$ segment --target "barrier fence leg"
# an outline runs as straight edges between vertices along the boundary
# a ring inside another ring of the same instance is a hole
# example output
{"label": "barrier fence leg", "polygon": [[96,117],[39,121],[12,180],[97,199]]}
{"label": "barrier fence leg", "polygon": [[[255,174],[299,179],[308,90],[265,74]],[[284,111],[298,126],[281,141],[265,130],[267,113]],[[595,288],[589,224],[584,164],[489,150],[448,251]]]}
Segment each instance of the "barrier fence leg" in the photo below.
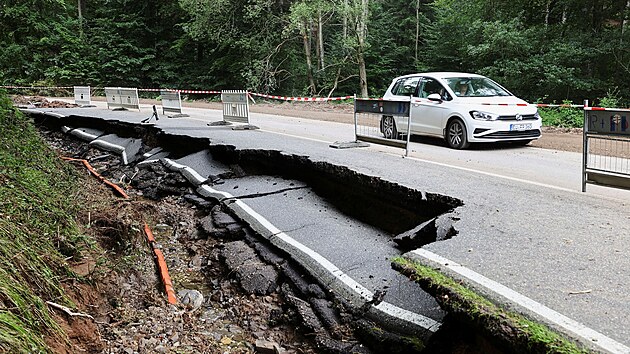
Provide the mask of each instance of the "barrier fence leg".
{"label": "barrier fence leg", "polygon": [[588,100],[584,100],[584,112],[583,135],[583,150],[582,173],[582,192],[586,192],[587,169],[588,155],[588,150],[589,148],[587,130],[588,132],[588,112],[587,108],[589,103]]}

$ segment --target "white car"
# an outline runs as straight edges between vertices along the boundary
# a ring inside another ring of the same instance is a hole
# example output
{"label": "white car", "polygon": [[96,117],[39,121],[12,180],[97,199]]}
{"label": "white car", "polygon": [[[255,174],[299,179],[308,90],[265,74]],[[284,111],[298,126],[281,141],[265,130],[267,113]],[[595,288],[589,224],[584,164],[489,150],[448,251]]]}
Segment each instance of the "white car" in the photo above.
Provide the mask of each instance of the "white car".
{"label": "white car", "polygon": [[[427,135],[443,137],[452,149],[466,149],[470,143],[509,141],[525,145],[531,141],[540,138],[542,123],[536,107],[515,96],[491,79],[476,74],[449,72],[435,72],[413,74],[394,78],[383,98],[387,100],[410,100],[410,126],[411,134]],[[380,129],[385,138],[395,139],[407,131],[407,118],[401,117],[385,116],[381,118]]]}

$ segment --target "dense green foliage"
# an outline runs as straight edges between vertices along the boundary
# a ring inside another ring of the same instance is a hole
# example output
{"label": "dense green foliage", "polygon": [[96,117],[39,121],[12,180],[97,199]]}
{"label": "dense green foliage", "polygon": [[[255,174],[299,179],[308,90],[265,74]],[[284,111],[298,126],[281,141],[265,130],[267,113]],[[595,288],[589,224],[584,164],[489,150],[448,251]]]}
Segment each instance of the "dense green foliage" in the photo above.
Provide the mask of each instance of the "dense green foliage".
{"label": "dense green foliage", "polygon": [[[628,5],[627,0],[490,0],[371,0],[167,0],[45,1],[12,0],[0,6],[0,84],[69,85],[163,87],[198,89],[248,89],[263,93],[290,95],[340,95],[360,93],[360,63],[365,62],[367,86],[370,96],[380,96],[393,77],[417,71],[434,70],[476,72],[489,76],[528,101],[581,101],[586,97],[594,103],[615,93],[618,104],[628,105],[630,82],[623,77],[630,72]],[[367,4],[367,17],[363,16]]]}
{"label": "dense green foliage", "polygon": [[61,336],[60,331],[50,316],[45,301],[49,300],[58,303],[67,303],[59,283],[60,277],[66,277],[70,274],[63,266],[65,257],[73,255],[77,252],[76,245],[80,239],[76,225],[71,216],[76,207],[72,197],[77,178],[67,164],[63,164],[59,159],[42,141],[29,121],[13,107],[5,92],[0,91],[0,352],[42,352],[47,350],[42,335]]}

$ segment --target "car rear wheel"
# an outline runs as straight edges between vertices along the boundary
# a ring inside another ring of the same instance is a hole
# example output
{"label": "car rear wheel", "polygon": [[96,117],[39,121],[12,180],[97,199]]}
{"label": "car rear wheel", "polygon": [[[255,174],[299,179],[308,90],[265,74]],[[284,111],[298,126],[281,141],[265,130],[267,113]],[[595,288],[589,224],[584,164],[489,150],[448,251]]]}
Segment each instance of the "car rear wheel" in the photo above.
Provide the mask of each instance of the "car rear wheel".
{"label": "car rear wheel", "polygon": [[398,138],[398,134],[395,122],[393,117],[391,116],[383,116],[382,118],[381,125],[382,129],[381,129],[385,138],[390,139],[396,139]]}
{"label": "car rear wheel", "polygon": [[449,146],[454,149],[463,149],[467,148],[470,144],[467,139],[467,133],[465,125],[460,119],[453,119],[448,123],[446,131],[446,140]]}

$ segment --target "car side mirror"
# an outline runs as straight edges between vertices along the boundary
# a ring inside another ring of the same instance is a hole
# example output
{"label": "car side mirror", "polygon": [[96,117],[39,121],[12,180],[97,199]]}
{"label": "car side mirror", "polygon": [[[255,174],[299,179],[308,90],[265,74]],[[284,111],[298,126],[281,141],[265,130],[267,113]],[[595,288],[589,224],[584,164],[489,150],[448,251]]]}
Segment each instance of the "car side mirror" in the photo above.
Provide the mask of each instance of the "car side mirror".
{"label": "car side mirror", "polygon": [[428,95],[427,99],[431,101],[437,102],[441,102],[442,101],[442,97],[438,94],[437,93],[433,93],[433,94]]}

